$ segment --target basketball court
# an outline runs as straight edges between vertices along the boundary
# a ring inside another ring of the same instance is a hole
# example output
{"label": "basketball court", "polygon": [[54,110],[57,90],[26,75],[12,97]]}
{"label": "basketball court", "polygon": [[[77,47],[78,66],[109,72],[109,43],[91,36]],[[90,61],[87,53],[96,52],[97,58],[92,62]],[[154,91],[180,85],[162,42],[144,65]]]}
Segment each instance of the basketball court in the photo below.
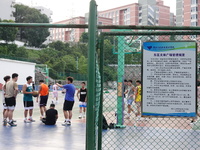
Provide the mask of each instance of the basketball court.
{"label": "basketball court", "polygon": [[[62,111],[62,107],[64,99],[64,95],[62,95],[60,91],[59,96],[59,103],[55,105],[58,112],[59,117],[56,125],[52,126],[47,126],[43,124],[40,120],[39,108],[38,103],[34,102],[34,109],[33,118],[37,122],[29,123],[24,123],[23,116],[24,109],[23,108],[23,94],[19,94],[17,97],[17,104],[16,109],[14,113],[14,119],[17,120],[17,126],[13,127],[0,125],[0,132],[1,136],[0,139],[1,143],[0,145],[0,149],[5,149],[9,147],[9,149],[18,150],[34,150],[38,148],[45,150],[61,150],[65,149],[74,150],[81,150],[85,149],[85,134],[86,128],[85,119],[78,119],[79,111],[78,103],[78,99],[76,97],[76,101],[73,112],[74,114],[72,121],[72,126],[62,126],[64,119]],[[51,97],[51,93],[48,101],[47,108],[48,108],[51,102],[52,98]],[[3,111],[1,106],[0,111],[1,112]],[[2,123],[2,118],[1,121]]]}

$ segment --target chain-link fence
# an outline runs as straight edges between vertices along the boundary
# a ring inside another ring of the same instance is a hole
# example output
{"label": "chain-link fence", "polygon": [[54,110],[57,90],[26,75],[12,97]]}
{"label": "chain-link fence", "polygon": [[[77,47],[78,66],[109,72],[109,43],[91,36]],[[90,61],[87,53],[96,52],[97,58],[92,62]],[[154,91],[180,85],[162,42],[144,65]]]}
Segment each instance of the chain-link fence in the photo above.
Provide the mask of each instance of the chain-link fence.
{"label": "chain-link fence", "polygon": [[[134,32],[103,33],[103,48],[100,50],[104,52],[104,80],[103,109],[103,113],[110,128],[110,129],[103,131],[102,136],[102,149],[108,150],[182,150],[195,150],[200,149],[200,122],[196,116],[196,118],[180,117],[162,117],[164,116],[156,117],[143,117],[138,114],[138,106],[135,102],[134,96],[130,96],[136,91],[131,92],[130,89],[134,89],[136,86],[136,80],[141,80],[141,64],[142,59],[141,46],[143,42],[150,41],[196,41],[198,46],[200,43],[199,35],[194,32],[190,31],[177,32],[179,31],[161,33],[156,35],[156,32],[150,32],[146,31],[142,34]],[[127,82],[123,82],[126,80],[129,81],[127,86]]]}

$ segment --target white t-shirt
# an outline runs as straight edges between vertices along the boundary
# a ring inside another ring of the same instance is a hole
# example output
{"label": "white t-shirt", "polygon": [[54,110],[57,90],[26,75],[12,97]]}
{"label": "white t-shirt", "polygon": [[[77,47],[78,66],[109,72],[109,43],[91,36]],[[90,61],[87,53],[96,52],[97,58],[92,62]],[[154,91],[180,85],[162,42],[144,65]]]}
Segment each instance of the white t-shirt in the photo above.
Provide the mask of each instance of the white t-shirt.
{"label": "white t-shirt", "polygon": [[53,85],[53,92],[57,92],[58,90],[58,86],[57,85]]}

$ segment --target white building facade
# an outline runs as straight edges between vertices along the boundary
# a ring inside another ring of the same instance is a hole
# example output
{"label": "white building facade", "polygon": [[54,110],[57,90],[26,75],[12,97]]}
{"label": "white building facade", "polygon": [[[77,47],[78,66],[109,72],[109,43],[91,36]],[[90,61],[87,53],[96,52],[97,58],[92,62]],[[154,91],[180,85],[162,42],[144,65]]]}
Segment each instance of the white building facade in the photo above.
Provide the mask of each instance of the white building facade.
{"label": "white building facade", "polygon": [[33,77],[33,80],[35,80],[35,65],[37,64],[23,61],[19,61],[7,59],[0,58],[0,84],[4,84],[3,77],[7,75],[11,76],[13,73],[17,73],[19,75],[17,83],[19,84],[17,85],[24,85],[26,82],[26,77],[31,76]]}
{"label": "white building facade", "polygon": [[0,0],[0,19],[3,20],[11,20],[15,21],[15,17],[13,16],[13,12],[15,12],[14,4],[15,6],[15,0]]}

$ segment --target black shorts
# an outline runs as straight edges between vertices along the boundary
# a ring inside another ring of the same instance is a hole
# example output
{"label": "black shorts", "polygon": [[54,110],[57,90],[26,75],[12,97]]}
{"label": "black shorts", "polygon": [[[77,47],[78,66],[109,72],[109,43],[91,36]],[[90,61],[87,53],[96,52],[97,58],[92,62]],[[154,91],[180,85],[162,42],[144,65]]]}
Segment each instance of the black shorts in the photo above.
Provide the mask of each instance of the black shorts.
{"label": "black shorts", "polygon": [[66,111],[71,111],[73,109],[74,101],[68,101],[66,99],[63,105],[63,110]]}
{"label": "black shorts", "polygon": [[33,101],[24,101],[24,106],[25,110],[33,109],[34,103],[33,105]]}
{"label": "black shorts", "polygon": [[40,107],[46,106],[48,98],[48,95],[44,96],[40,96]]}
{"label": "black shorts", "polygon": [[16,98],[14,97],[10,97],[12,98],[5,98],[5,101],[6,105],[8,108],[9,110],[9,108],[14,109],[16,105]]}

